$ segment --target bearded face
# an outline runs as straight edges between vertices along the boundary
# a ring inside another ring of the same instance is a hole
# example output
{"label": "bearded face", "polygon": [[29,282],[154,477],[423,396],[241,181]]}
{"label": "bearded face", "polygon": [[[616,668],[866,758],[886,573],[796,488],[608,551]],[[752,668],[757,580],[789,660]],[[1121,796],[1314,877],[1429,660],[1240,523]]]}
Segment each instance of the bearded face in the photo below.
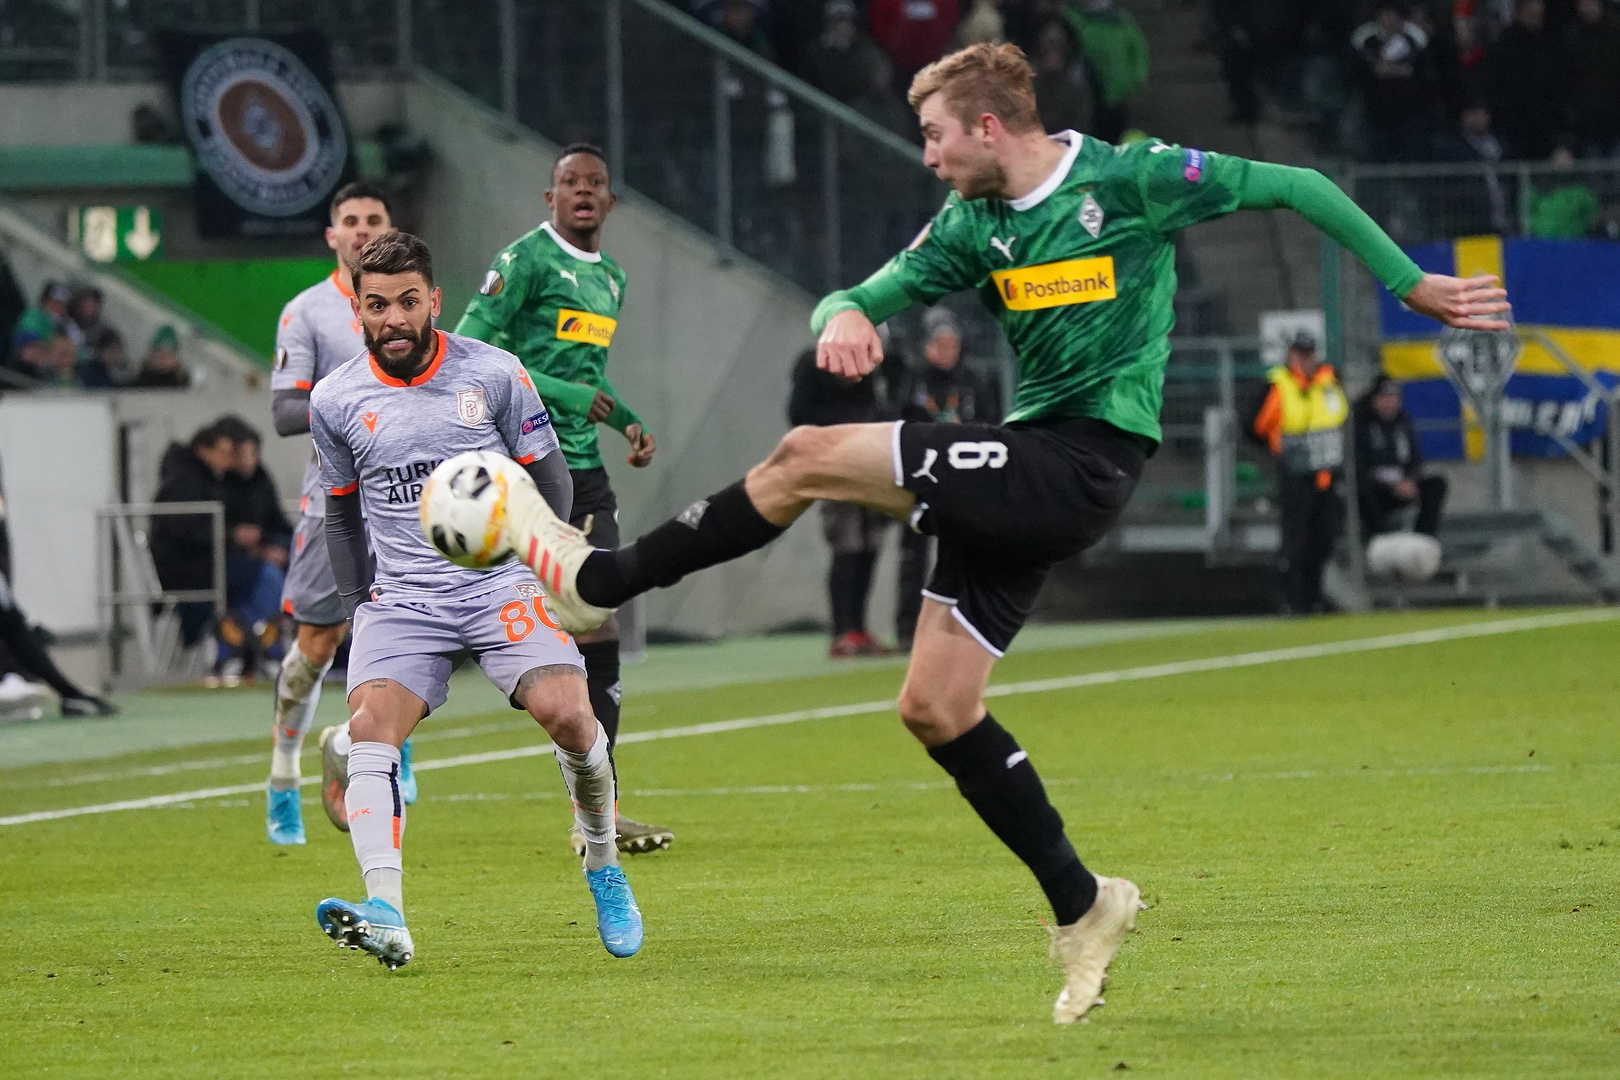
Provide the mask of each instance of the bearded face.
{"label": "bearded face", "polygon": [[[426,367],[427,353],[433,341],[426,319],[420,328],[393,326],[384,326],[378,335],[374,336],[369,326],[363,326],[365,344],[380,368],[392,378],[404,380],[418,373]],[[409,343],[409,348],[403,347],[400,343]]]}

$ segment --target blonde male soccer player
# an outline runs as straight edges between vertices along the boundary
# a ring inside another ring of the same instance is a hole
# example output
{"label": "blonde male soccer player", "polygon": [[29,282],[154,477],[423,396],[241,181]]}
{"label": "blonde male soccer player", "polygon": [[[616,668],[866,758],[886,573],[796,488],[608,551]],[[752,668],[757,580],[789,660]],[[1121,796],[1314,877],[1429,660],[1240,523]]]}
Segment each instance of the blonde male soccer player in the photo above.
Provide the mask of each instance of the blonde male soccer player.
{"label": "blonde male soccer player", "polygon": [[851,500],[886,512],[938,537],[938,564],[928,585],[899,709],[902,719],[998,838],[1028,865],[1055,911],[1051,945],[1066,974],[1053,1019],[1071,1024],[1099,1002],[1106,970],[1136,919],[1140,892],[1126,879],[1095,876],[1081,864],[1028,756],[986,710],[983,693],[990,671],[1024,621],[1050,565],[1093,544],[1117,519],[1160,436],[1158,418],[1175,289],[1173,236],[1181,228],[1240,209],[1292,207],[1351,250],[1412,309],[1455,326],[1498,330],[1507,304],[1494,279],[1426,275],[1349,199],[1318,173],[1150,142],[1116,148],[1070,130],[1049,136],[1037,120],[1031,68],[1015,46],[977,45],[946,57],[917,74],[909,92],[925,140],[924,161],[955,190],[916,241],[860,286],[825,297],[814,315],[820,367],[848,378],[865,377],[882,358],[875,326],[909,305],[977,286],[1017,352],[1019,375],[1013,406],[1004,425],[901,422],[795,429],[741,481],[712,495],[620,551],[598,551],[532,497],[512,503],[507,524],[520,553],[555,568],[546,583],[562,625],[585,629],[632,596],[758,548],[775,538],[817,499]]}
{"label": "blonde male soccer player", "polygon": [[[346,816],[368,895],[362,903],[328,899],[317,905],[317,923],[335,941],[370,952],[391,969],[411,959],[415,949],[402,912],[402,848],[407,815],[400,791],[400,747],[419,722],[447,699],[447,680],[458,658],[469,653],[515,707],[526,709],[549,734],[585,842],[584,867],[603,943],[614,956],[631,956],[642,943],[642,922],[614,845],[615,784],[605,733],[591,711],[580,651],[547,612],[536,576],[517,560],[484,572],[448,566],[422,535],[418,508],[425,481],[438,462],[462,452],[485,449],[512,457],[528,470],[550,512],[568,517],[573,489],[548,414],[516,356],[485,343],[433,329],[440,305],[428,248],[413,235],[395,232],[374,239],[360,253],[352,280],[367,349],[322,382],[311,396],[311,421],[326,495],[327,541],[337,588],[355,624],[348,671],[351,745],[347,760]],[[367,554],[367,536],[375,553],[375,574]]]}
{"label": "blonde male soccer player", "polygon": [[[552,212],[550,220],[514,241],[498,255],[455,332],[496,344],[517,354],[547,402],[575,490],[571,523],[582,529],[597,547],[617,548],[619,541],[617,502],[598,447],[597,424],[605,424],[623,433],[632,447],[626,461],[637,468],[648,466],[657,447],[654,437],[607,379],[606,365],[628,279],[621,267],[601,251],[601,230],[615,202],[609,171],[600,149],[587,143],[565,145],[554,165],[545,199]],[[621,701],[618,620],[610,617],[602,626],[579,636],[594,712],[608,734],[610,751],[617,740]],[[669,828],[617,817],[619,850],[634,853],[668,847],[674,836]],[[583,838],[576,829],[570,838],[577,852],[583,849]]]}
{"label": "blonde male soccer player", "polygon": [[[303,480],[301,509],[283,594],[283,608],[297,622],[296,640],[285,656],[275,689],[271,770],[267,788],[267,832],[272,844],[293,845],[306,843],[299,796],[301,750],[320,697],[321,683],[346,632],[346,615],[336,590],[324,538],[324,498],[313,453]],[[372,238],[392,230],[390,205],[383,191],[358,181],[341,187],[332,197],[326,239],[337,261],[333,273],[287,302],[278,322],[272,381],[274,425],[282,437],[309,433],[311,391],[328,375],[365,348],[361,325],[353,309],[351,279],[358,253]],[[345,830],[341,775],[323,777],[323,801],[333,825]],[[346,729],[323,732],[322,747],[329,760],[327,771],[340,767],[348,739]],[[402,786],[406,803],[415,802],[416,790],[408,743],[403,751]]]}

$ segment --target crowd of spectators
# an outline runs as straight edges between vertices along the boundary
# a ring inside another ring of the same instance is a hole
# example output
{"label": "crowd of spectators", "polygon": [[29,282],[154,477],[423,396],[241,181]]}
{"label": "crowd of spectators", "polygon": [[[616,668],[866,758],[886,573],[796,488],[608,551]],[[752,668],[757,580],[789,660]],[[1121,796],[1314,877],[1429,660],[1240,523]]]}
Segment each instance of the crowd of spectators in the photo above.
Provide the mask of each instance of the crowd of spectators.
{"label": "crowd of spectators", "polygon": [[1235,122],[1252,122],[1259,118],[1262,86],[1286,107],[1312,116],[1320,125],[1322,148],[1377,162],[1548,160],[1560,149],[1575,159],[1620,157],[1620,0],[1377,0],[1359,5],[1312,3],[1301,0],[1209,0],[1210,35],[1220,54]]}
{"label": "crowd of spectators", "polygon": [[49,281],[43,286],[36,304],[25,309],[12,329],[3,366],[14,376],[5,383],[20,388],[74,387],[96,389],[131,388],[183,388],[190,384],[190,375],[180,360],[178,335],[171,326],[159,327],[139,361],[133,362],[122,334],[104,318],[102,292],[92,284]]}
{"label": "crowd of spectators", "polygon": [[1117,141],[1129,126],[1129,103],[1148,78],[1147,40],[1130,12],[1114,0],[712,0],[692,0],[687,9],[742,46],[773,61],[876,122],[908,138],[916,139],[915,120],[905,102],[905,91],[916,72],[950,50],[979,42],[1010,41],[1020,46],[1038,69],[1043,117],[1049,129],[1080,128],[1106,141]]}

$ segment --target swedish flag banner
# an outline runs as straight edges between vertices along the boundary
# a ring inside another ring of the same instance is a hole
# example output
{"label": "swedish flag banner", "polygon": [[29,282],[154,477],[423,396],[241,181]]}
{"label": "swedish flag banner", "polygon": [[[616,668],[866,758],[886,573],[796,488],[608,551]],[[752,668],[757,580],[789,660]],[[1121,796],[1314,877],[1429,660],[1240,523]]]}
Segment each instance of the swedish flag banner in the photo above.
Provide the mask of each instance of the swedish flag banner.
{"label": "swedish flag banner", "polygon": [[[1620,383],[1620,244],[1579,240],[1508,239],[1486,235],[1407,248],[1408,253],[1424,271],[1465,276],[1491,272],[1504,280],[1520,329],[1537,331],[1609,389]],[[1477,460],[1483,450],[1483,436],[1471,409],[1465,408],[1446,376],[1438,352],[1437,324],[1409,311],[1387,291],[1380,292],[1383,370],[1405,384],[1404,401],[1414,420],[1426,458]],[[1579,445],[1601,435],[1606,419],[1606,405],[1541,342],[1527,339],[1515,373],[1506,384],[1504,407],[1513,453],[1526,456],[1563,456],[1561,444],[1542,432],[1555,431]]]}

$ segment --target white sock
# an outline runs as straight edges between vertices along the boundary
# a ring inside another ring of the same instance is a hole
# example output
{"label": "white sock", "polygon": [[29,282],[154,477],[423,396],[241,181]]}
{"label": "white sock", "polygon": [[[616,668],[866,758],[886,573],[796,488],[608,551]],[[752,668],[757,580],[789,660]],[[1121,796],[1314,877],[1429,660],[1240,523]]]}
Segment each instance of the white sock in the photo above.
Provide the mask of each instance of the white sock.
{"label": "white sock", "polygon": [[[399,890],[403,866],[401,846],[405,823],[405,807],[398,788],[400,751],[391,745],[377,742],[353,742],[348,755],[348,786],[345,797],[352,844],[370,895],[385,899],[403,914]],[[382,888],[392,888],[391,894],[382,892]]]}
{"label": "white sock", "polygon": [[299,760],[304,740],[319,701],[322,680],[332,661],[317,667],[299,650],[295,641],[285,656],[277,682],[273,727],[273,749],[270,781],[273,788],[284,790],[298,787],[300,779]]}
{"label": "white sock", "polygon": [[379,899],[386,902],[403,915],[402,884],[402,870],[381,867],[366,872],[363,876],[368,894],[368,899]]}
{"label": "white sock", "polygon": [[596,870],[620,862],[615,841],[616,789],[605,730],[598,722],[595,742],[586,752],[576,754],[554,745],[554,752],[574,806],[575,820],[586,841],[585,870]]}

